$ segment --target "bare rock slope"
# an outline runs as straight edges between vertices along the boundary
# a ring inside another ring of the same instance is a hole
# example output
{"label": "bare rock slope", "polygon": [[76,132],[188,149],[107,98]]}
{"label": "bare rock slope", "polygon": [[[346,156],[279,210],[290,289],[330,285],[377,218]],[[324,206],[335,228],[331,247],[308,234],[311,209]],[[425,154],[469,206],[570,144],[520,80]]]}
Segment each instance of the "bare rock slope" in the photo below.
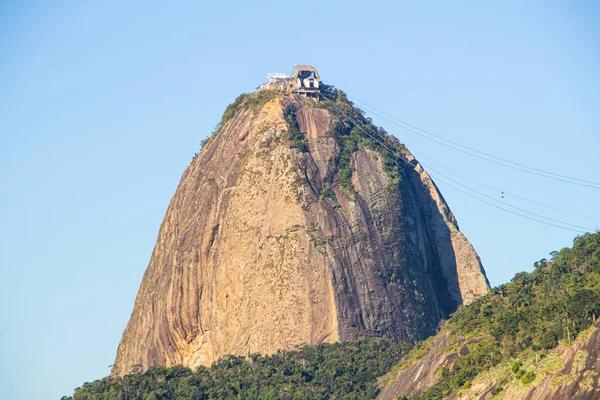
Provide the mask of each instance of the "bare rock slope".
{"label": "bare rock slope", "polygon": [[453,215],[432,180],[408,151],[403,150],[404,161],[395,163],[396,176],[392,179],[381,148],[358,140],[350,158],[351,185],[340,186],[340,155],[351,121],[342,121],[321,102],[295,96],[259,92],[240,100],[220,129],[185,171],[164,218],[150,262],[142,280],[133,311],[121,341],[112,374],[119,375],[156,366],[209,364],[228,354],[268,353],[305,344],[350,340],[363,336],[387,337],[415,342],[434,333],[440,321],[462,304],[488,291],[489,286],[478,256],[457,225]]}

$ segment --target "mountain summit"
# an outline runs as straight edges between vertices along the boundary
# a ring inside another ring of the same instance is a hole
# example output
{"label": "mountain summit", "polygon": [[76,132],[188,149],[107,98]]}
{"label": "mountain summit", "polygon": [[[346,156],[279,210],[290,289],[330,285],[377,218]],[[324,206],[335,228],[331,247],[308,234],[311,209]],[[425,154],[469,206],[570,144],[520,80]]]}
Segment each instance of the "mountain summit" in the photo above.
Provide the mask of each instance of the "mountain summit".
{"label": "mountain summit", "polygon": [[275,77],[255,93],[239,96],[226,110],[216,132],[203,143],[203,147],[184,172],[164,218],[128,324],[120,343],[112,375],[120,375],[157,366],[209,364],[228,354],[272,353],[306,344],[352,340],[361,337],[384,337],[416,343],[436,332],[439,322],[462,305],[489,291],[489,285],[476,252],[459,229],[455,219],[431,178],[406,148],[380,128],[374,127],[340,90],[318,83],[318,74],[305,75],[298,77]]}

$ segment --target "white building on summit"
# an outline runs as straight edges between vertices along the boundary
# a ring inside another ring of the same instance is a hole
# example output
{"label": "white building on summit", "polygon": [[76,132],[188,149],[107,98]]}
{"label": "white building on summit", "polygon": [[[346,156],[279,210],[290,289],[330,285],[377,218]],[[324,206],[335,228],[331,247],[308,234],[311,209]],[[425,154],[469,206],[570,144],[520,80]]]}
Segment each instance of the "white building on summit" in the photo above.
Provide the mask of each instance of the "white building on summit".
{"label": "white building on summit", "polygon": [[317,71],[313,66],[307,65],[294,65],[291,76],[288,76],[283,73],[268,73],[266,77],[270,80],[259,88],[261,89],[287,91],[309,97],[318,99],[320,92],[320,77]]}

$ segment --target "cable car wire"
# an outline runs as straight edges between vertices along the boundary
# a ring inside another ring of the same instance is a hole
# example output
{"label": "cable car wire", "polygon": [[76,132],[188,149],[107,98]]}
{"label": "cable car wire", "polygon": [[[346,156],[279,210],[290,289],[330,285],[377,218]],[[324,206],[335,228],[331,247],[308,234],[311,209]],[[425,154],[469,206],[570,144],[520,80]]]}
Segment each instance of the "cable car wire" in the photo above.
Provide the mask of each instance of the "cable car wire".
{"label": "cable car wire", "polygon": [[415,153],[419,154],[419,158],[423,157],[452,171],[455,173],[480,184],[496,191],[517,199],[551,209],[582,218],[588,219],[595,222],[600,222],[600,216],[595,217],[591,215],[579,213],[543,203],[521,196],[483,181],[458,170],[420,151],[415,149]]}
{"label": "cable car wire", "polygon": [[[480,198],[455,187],[447,182],[443,182],[447,185],[479,201],[520,217],[547,225],[571,231],[581,233],[588,231],[593,231],[593,229],[584,228],[557,220],[555,220],[533,213],[531,214],[553,221],[557,222],[565,226],[558,225],[521,214],[497,205]],[[411,166],[411,168],[415,169],[415,165],[405,159],[403,155],[397,151],[388,147],[386,144],[374,136],[362,127],[360,123],[353,118],[345,114],[340,108],[336,106],[334,100],[330,104],[343,116],[354,123],[354,125],[364,132],[367,135],[392,154],[398,157],[398,159]],[[566,226],[574,226],[581,229],[573,229]],[[479,192],[474,189],[468,188],[471,190],[481,195]],[[511,207],[521,210],[512,205]],[[466,185],[461,184],[462,186],[467,187]],[[438,172],[441,175],[445,175]],[[487,197],[489,196],[483,195],[483,196]],[[531,213],[526,211],[524,212]]]}
{"label": "cable car wire", "polygon": [[[582,229],[586,231],[593,231],[594,229],[589,228],[573,224],[568,223],[538,214],[521,208],[510,204],[503,204],[507,207],[512,208],[525,213],[554,222],[569,226],[576,228]],[[448,176],[433,168],[422,163],[423,166],[439,175],[440,175],[465,188],[485,198],[492,200],[492,201],[502,203],[502,202],[496,199],[466,185]]]}
{"label": "cable car wire", "polygon": [[547,225],[577,233],[586,233],[577,229],[573,229],[563,226],[543,221],[508,210],[486,201],[475,196],[467,192],[460,189],[445,181],[440,179],[439,181],[448,186],[474,199],[509,213],[526,219]]}
{"label": "cable car wire", "polygon": [[401,128],[426,139],[455,150],[479,159],[519,171],[571,184],[600,190],[600,183],[571,177],[564,175],[558,174],[522,164],[486,153],[461,144],[431,133],[388,114],[373,107],[353,96],[348,96],[356,101],[371,109],[370,112],[391,123]]}

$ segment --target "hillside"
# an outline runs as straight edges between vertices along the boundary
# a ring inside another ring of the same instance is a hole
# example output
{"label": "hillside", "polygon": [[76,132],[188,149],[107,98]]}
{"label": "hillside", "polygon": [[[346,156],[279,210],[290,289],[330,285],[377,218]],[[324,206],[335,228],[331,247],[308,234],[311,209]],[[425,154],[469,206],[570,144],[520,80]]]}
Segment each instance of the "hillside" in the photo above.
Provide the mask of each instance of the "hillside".
{"label": "hillside", "polygon": [[215,363],[209,368],[201,366],[194,370],[181,366],[152,368],[144,373],[127,375],[123,377],[109,377],[84,385],[71,397],[62,399],[87,400],[120,400],[124,398],[131,400],[179,399],[184,400],[226,399],[324,399],[332,398],[365,399],[374,398],[379,391],[376,378],[389,370],[411,347],[405,344],[398,344],[388,339],[363,339],[357,341],[304,347],[296,351],[280,352],[267,357],[254,354],[243,357],[229,356]]}
{"label": "hillside", "polygon": [[517,273],[511,282],[495,288],[489,293],[455,313],[440,333],[424,342],[410,353],[385,379],[386,387],[379,399],[395,399],[399,396],[425,400],[448,398],[473,399],[483,398],[512,399],[600,399],[598,376],[600,369],[600,333],[597,318],[600,313],[600,232],[577,237],[572,248],[566,248],[558,252],[552,252],[550,260],[543,259],[535,263],[533,273]]}
{"label": "hillside", "polygon": [[373,124],[339,91],[324,85],[322,102],[285,91],[263,90],[239,97],[226,109],[218,127],[186,169],[166,213],[152,256],[142,281],[131,316],[120,343],[112,372],[114,376],[158,366],[182,365],[192,367],[209,364],[227,355],[268,354],[304,345],[353,340],[363,337],[380,337],[415,343],[435,333],[439,323],[459,307],[490,290],[478,256],[459,228],[448,207],[431,178],[403,145]]}

